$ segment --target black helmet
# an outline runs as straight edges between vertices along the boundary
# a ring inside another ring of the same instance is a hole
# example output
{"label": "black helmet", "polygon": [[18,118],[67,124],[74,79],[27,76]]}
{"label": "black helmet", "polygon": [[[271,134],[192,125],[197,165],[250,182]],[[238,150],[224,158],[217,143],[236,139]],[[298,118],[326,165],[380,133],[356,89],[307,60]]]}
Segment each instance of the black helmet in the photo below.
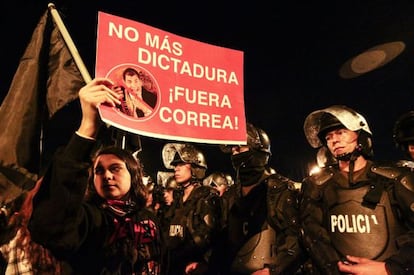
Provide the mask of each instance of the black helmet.
{"label": "black helmet", "polygon": [[398,118],[394,125],[393,132],[393,138],[395,143],[397,147],[398,148],[404,151],[408,150],[407,149],[407,146],[409,142],[414,142],[414,111],[410,111],[406,113],[405,113]]}
{"label": "black helmet", "polygon": [[270,141],[269,137],[265,131],[260,128],[254,126],[250,123],[246,123],[247,133],[247,144],[249,147],[251,149],[264,152],[269,154],[270,155],[271,154],[270,145]]}
{"label": "black helmet", "polygon": [[[247,146],[251,149],[256,151],[260,151],[266,153],[270,156],[271,155],[271,151],[270,147],[271,147],[270,139],[266,132],[260,128],[256,127],[252,124],[250,123],[246,123],[247,141]],[[224,153],[231,153],[231,149],[232,145],[221,145],[220,148]]]}
{"label": "black helmet", "polygon": [[200,180],[205,177],[205,173],[207,169],[207,163],[203,153],[197,148],[194,145],[186,143],[181,144],[179,143],[169,143],[164,145],[163,152],[163,158],[164,164],[167,168],[172,169],[179,163],[190,163],[192,168],[192,174],[196,179]]}

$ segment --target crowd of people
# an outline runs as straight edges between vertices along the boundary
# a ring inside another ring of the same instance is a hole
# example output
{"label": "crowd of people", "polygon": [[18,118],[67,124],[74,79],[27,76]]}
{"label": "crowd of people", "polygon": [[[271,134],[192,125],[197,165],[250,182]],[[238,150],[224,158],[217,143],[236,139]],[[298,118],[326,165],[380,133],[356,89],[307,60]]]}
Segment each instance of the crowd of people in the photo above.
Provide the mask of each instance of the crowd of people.
{"label": "crowd of people", "polygon": [[250,123],[246,124],[246,145],[219,145],[223,155],[228,154],[234,169],[233,174],[217,171],[209,173],[206,155],[192,142],[167,143],[163,150],[162,159],[166,169],[155,181],[146,175],[139,156],[127,148],[100,143],[100,131],[104,125],[100,119],[97,106],[104,103],[114,107],[121,105],[122,95],[114,89],[110,79],[96,78],[79,90],[82,117],[79,127],[66,146],[58,149],[45,172],[32,190],[17,190],[14,199],[1,204],[0,250],[2,274],[146,274],[163,275],[202,274],[211,275],[270,274],[414,274],[414,173],[410,164],[414,150],[414,112],[408,112],[396,121],[393,135],[397,146],[404,154],[405,160],[385,161],[375,159],[373,152],[374,143],[368,122],[362,115],[348,106],[334,105],[310,113],[304,120],[304,133],[311,147],[319,149],[317,157],[321,170],[297,182],[279,173],[268,163],[272,156],[271,139],[264,130]]}

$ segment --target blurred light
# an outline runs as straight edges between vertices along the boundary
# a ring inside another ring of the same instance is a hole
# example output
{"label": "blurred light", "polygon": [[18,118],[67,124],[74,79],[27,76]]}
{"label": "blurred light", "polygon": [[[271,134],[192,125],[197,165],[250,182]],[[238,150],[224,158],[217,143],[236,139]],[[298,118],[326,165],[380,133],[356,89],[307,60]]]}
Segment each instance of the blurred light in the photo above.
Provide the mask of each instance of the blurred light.
{"label": "blurred light", "polygon": [[320,172],[321,170],[321,169],[318,165],[314,165],[316,166],[312,166],[310,169],[309,174],[311,176],[315,174]]}

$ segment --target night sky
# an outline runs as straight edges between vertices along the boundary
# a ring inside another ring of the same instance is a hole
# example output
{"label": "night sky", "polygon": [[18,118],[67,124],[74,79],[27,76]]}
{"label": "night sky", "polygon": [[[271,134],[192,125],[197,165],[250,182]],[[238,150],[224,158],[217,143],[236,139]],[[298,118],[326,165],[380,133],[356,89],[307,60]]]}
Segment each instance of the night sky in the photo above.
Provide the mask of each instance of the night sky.
{"label": "night sky", "polygon": [[[307,143],[303,131],[303,123],[309,112],[335,104],[344,104],[359,111],[367,119],[373,134],[375,157],[379,159],[394,159],[402,156],[395,147],[392,138],[392,130],[395,120],[404,112],[413,109],[414,91],[414,1],[333,1],[316,4],[311,1],[302,4],[298,1],[272,2],[261,4],[257,1],[242,2],[238,1],[167,1],[142,1],[112,0],[92,1],[69,0],[54,2],[89,71],[93,76],[95,60],[96,24],[97,11],[102,11],[137,21],[179,35],[211,44],[243,51],[244,55],[245,104],[247,120],[264,129],[271,136],[272,148],[271,164],[280,173],[300,181],[307,171],[309,162],[315,159],[315,150]],[[0,100],[6,95],[20,58],[40,17],[47,8],[48,1],[26,0],[22,2],[3,1],[1,21],[2,40],[0,74]],[[400,40],[405,46],[403,52],[383,66],[354,78],[346,79],[339,77],[339,69],[348,60],[375,46]],[[161,149],[163,144],[170,141],[142,137],[142,156],[149,173],[156,173],[162,164]],[[217,170],[232,171],[229,157],[222,154],[214,145],[200,145],[206,156],[210,172]],[[63,123],[56,138],[56,143],[63,143],[76,126],[78,116],[72,112],[66,112],[59,118],[68,123]]]}

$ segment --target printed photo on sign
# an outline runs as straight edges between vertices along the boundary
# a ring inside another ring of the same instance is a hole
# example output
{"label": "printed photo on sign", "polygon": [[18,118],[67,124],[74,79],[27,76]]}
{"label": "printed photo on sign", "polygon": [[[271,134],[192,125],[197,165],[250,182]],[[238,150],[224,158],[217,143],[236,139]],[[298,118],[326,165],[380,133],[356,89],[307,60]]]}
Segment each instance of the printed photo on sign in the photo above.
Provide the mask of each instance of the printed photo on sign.
{"label": "printed photo on sign", "polygon": [[98,20],[95,77],[108,77],[115,82],[114,90],[120,93],[124,99],[118,107],[103,105],[99,106],[99,113],[104,122],[120,129],[141,135],[170,140],[220,144],[246,144],[246,124],[244,104],[244,83],[243,52],[202,42],[184,37],[128,19],[101,12],[98,12]]}
{"label": "printed photo on sign", "polygon": [[159,95],[159,88],[155,80],[150,73],[141,67],[133,64],[125,64],[117,66],[106,76],[114,81],[115,85],[113,89],[122,94],[121,103],[117,108],[117,110],[126,115],[133,118],[138,119],[146,118],[154,114],[156,109]]}

